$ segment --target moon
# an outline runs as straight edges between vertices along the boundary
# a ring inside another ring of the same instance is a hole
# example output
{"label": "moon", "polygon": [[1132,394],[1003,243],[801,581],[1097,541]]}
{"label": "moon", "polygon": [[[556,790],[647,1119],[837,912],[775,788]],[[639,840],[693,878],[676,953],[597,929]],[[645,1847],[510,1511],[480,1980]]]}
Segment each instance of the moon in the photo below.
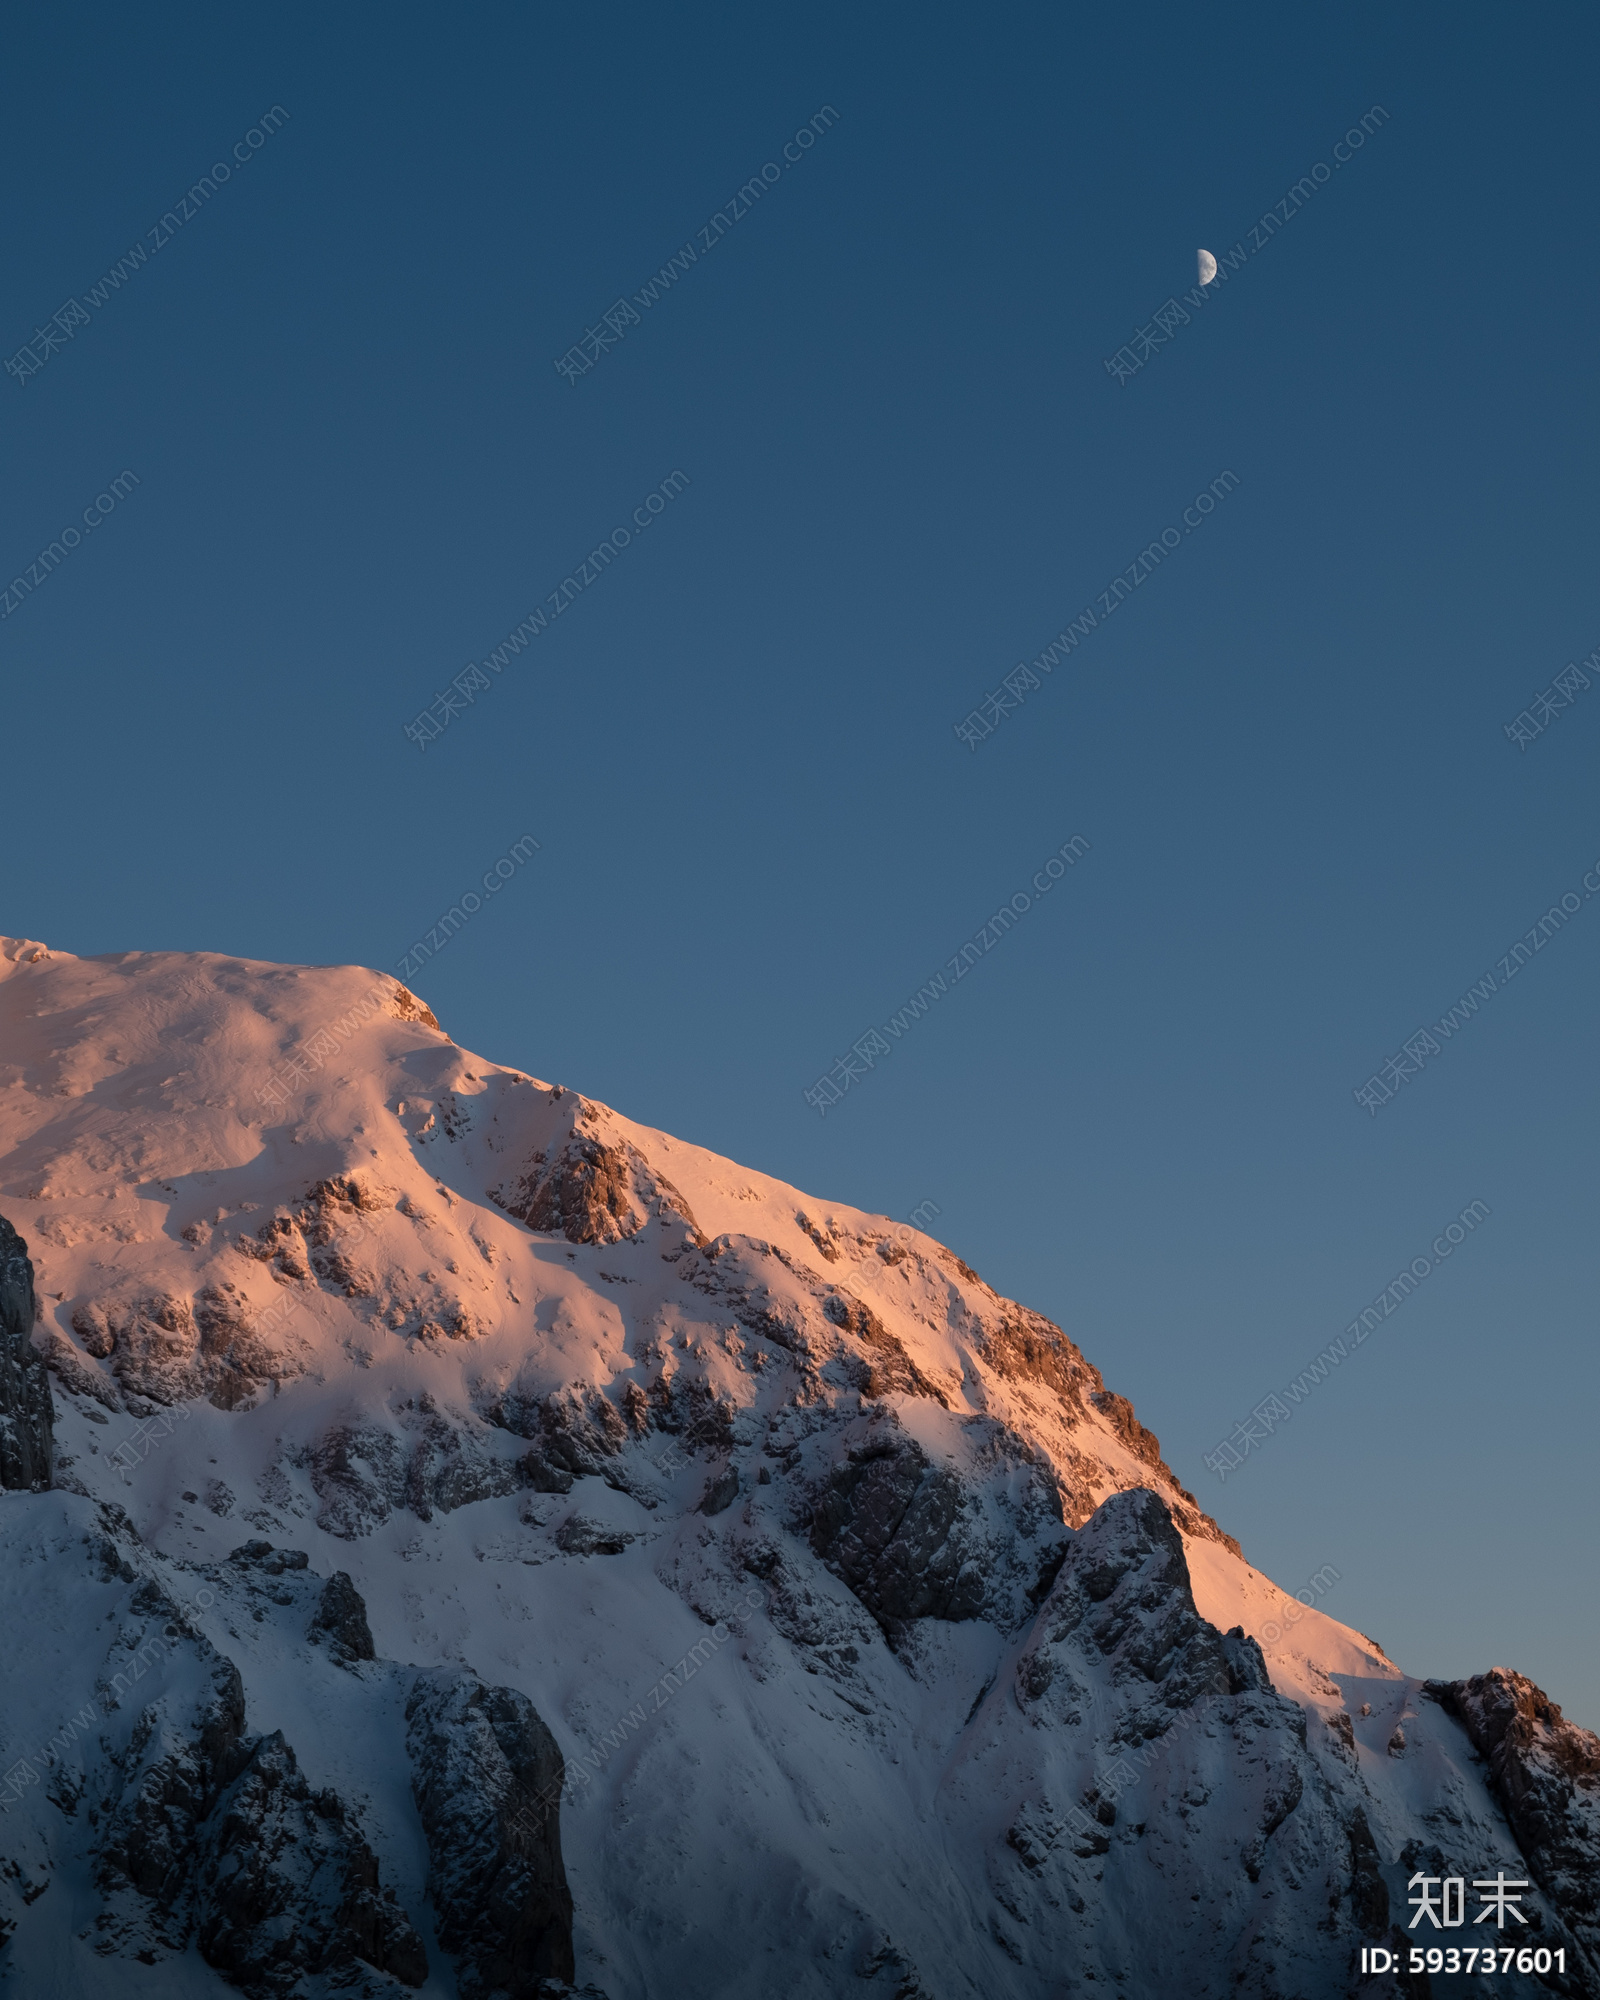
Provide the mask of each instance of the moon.
{"label": "moon", "polygon": [[1215,257],[1209,251],[1202,248],[1198,252],[1198,276],[1201,287],[1207,285],[1216,277],[1218,268]]}

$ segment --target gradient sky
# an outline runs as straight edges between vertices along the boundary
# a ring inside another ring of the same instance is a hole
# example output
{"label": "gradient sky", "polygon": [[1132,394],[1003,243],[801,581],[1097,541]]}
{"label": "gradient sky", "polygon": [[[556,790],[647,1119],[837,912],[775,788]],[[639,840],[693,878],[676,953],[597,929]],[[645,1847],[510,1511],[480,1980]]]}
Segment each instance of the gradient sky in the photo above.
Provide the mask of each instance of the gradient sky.
{"label": "gradient sky", "polygon": [[[1178,1474],[1282,1586],[1336,1566],[1323,1606],[1426,1675],[1520,1667],[1588,1726],[1600,1725],[1595,1532],[1596,1043],[1599,684],[1520,749],[1503,729],[1599,638],[1593,9],[927,8],[199,9],[18,15],[0,76],[8,254],[0,351],[11,356],[140,240],[148,257],[29,379],[0,378],[0,572],[17,575],[127,469],[139,481],[4,618],[6,929],[78,953],[171,948],[388,968],[525,833],[542,849],[411,981],[458,1040],[817,1193],[895,1214],[935,1201],[935,1229],[994,1283],[1059,1320],[1156,1432]],[[822,1119],[802,1092],[930,977],[1075,834],[1092,850]],[[1205,1459],[1476,1200],[1491,1214],[1223,1485]],[[690,484],[424,752],[404,728],[675,472]],[[1182,545],[975,751],[953,726],[1173,524]],[[1352,1091],[1498,963],[1566,892],[1581,908],[1374,1117]],[[772,163],[767,193],[575,384],[553,364]],[[1243,266],[1120,388],[1104,360],[1236,242]],[[237,145],[244,161],[157,249],[161,216]],[[1182,510],[1224,470],[1239,483],[1191,537]],[[1314,193],[1273,235],[1250,230],[1322,162]],[[1335,169],[1333,147],[1377,105],[1388,117]],[[792,139],[825,105],[837,116],[807,150]]]}

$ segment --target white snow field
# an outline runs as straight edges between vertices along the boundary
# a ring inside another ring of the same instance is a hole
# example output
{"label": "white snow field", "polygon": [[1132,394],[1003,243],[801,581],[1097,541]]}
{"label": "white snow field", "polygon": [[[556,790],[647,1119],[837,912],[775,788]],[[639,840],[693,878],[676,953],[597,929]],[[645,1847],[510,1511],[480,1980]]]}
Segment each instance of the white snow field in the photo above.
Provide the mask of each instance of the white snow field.
{"label": "white snow field", "polygon": [[[28,1244],[55,1404],[56,1489],[0,1494],[4,1759],[0,1852],[1,1990],[31,1999],[228,1992],[537,1993],[533,1971],[483,1975],[442,1944],[406,1715],[419,1670],[453,1669],[528,1697],[567,1760],[560,1820],[578,1981],[618,2000],[900,1995],[902,2000],[1193,2000],[1427,1990],[1359,1971],[1364,1946],[1408,1947],[1412,1875],[1532,1878],[1492,1772],[1459,1720],[1364,1637],[1263,1578],[1166,1469],[1154,1440],[1068,1338],[916,1228],[819,1199],[457,1047],[404,987],[374,972],[157,952],[85,959],[0,940],[0,1211]],[[372,1850],[401,1941],[340,1970],[238,1975],[218,1960],[216,1884],[168,1895],[105,1860],[135,1779],[164,1744],[179,1762],[232,1663],[250,1738],[280,1731],[311,1793],[339,1794],[338,1838]],[[1518,1989],[1598,1993],[1593,1922],[1561,1887],[1575,1864],[1541,1852],[1521,1942],[1565,1949],[1569,1976],[1518,1977]],[[372,1659],[313,1629],[336,1571],[365,1599]],[[1568,1826],[1593,1825],[1594,1777],[1574,1772]],[[1482,1945],[1470,1921],[1425,1943]]]}

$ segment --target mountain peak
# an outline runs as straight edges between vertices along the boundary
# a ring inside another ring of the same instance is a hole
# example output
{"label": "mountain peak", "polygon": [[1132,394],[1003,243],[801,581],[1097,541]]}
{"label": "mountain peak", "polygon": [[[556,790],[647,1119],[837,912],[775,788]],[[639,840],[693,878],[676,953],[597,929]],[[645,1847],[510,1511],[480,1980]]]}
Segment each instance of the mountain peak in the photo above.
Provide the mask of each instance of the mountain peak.
{"label": "mountain peak", "polygon": [[[1523,1859],[1506,1807],[1474,1776],[1471,1734],[1488,1696],[1429,1701],[1372,1643],[1316,1607],[1338,1578],[1327,1569],[1295,1596],[1258,1574],[1166,1466],[1154,1435],[1061,1328],[1004,1297],[926,1229],[820,1199],[458,1046],[395,980],[360,968],[264,965],[213,954],[116,954],[96,959],[0,946],[0,1087],[7,1093],[0,1197],[32,1247],[36,1306],[6,1384],[18,1412],[28,1364],[48,1361],[56,1390],[57,1484],[7,1504],[113,1509],[118,1533],[169,1592],[237,1547],[242,1527],[262,1545],[297,1544],[330,1605],[284,1653],[264,1654],[234,1608],[204,1608],[192,1622],[242,1677],[253,1730],[279,1730],[307,1784],[347,1795],[405,1764],[407,1700],[481,1738],[489,1763],[547,1730],[566,1760],[561,1836],[573,1870],[575,1958],[620,1997],[686,1989],[699,1976],[696,1937],[761,1936],[775,1989],[796,1990],[840,1948],[899,1983],[939,1979],[941,1992],[1040,1994],[1047,1966],[1097,1969],[1114,1991],[1238,1991],[1237,1965],[1276,1952],[1300,1984],[1269,1989],[1343,1993],[1379,1893],[1402,1908],[1406,1853],[1430,1825],[1419,1819],[1412,1772],[1443,1772],[1471,1808],[1479,1869]],[[300,1691],[311,1645],[338,1673],[392,1675],[394,1715],[358,1746],[331,1737]],[[441,1939],[479,1936],[447,1909],[487,1909],[496,1853],[433,1895]],[[1129,1912],[1147,1907],[1159,1823],[1168,1886],[1197,1886],[1149,1913],[1135,1952]],[[1193,1894],[1229,1912],[1197,1959],[1189,1932]],[[50,1739],[53,1690],[30,1686],[24,1725]],[[394,1930],[398,1964],[427,1929],[419,1906]],[[472,1674],[423,1700],[403,1674]],[[675,1829],[690,1814],[702,1829],[685,1876]],[[775,1929],[770,1871],[796,1885]],[[367,1848],[405,1838],[398,1804]],[[640,1925],[664,1941],[651,1959],[633,1945]],[[511,1717],[492,1757],[484,1717]]]}

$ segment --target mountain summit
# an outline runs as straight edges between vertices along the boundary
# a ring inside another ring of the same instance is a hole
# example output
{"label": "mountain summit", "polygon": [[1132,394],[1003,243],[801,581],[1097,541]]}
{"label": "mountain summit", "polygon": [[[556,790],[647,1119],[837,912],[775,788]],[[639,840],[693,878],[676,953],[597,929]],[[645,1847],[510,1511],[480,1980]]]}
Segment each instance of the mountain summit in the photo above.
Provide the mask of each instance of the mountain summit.
{"label": "mountain summit", "polygon": [[[1600,1991],[1600,1745],[1516,1674],[1422,1683],[1315,1606],[1337,1575],[1279,1590],[1179,1484],[1129,1404],[1051,1321],[1002,1297],[924,1228],[818,1200],[553,1085],[469,1055],[397,981],[359,968],[298,968],[195,953],[73,957],[0,940],[0,1305],[6,1705],[0,1915],[17,1990],[54,2000],[106,1983],[120,1993],[558,1995],[580,1981],[612,2000],[863,1994],[946,2000],[1342,1995],[1396,1990],[1370,1953],[1409,1953],[1416,1878],[1525,1881],[1516,1944],[1541,1947],[1549,1991]],[[1423,1942],[1484,1944],[1473,1920]]]}

